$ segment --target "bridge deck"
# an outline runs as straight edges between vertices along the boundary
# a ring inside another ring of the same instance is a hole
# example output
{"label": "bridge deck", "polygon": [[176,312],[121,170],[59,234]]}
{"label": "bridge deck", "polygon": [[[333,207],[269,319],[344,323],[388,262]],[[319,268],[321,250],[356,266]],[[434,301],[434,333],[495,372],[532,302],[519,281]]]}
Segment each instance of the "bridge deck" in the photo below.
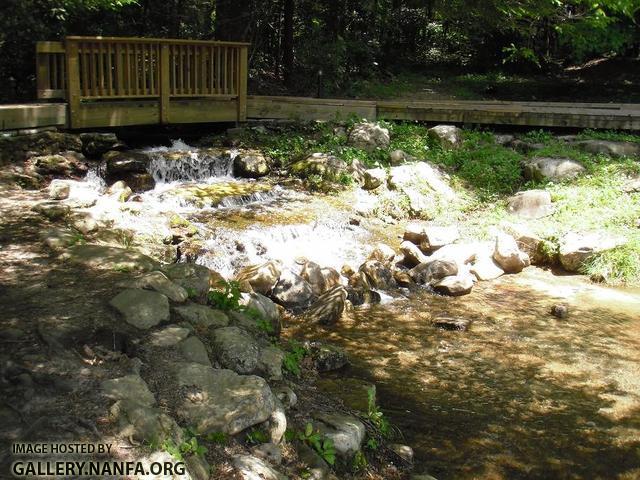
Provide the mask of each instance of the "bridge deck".
{"label": "bridge deck", "polygon": [[[325,99],[298,97],[247,96],[247,119],[285,119],[318,120],[345,119],[352,115],[373,120],[379,119],[394,120],[415,120],[431,122],[506,125],[520,125],[536,127],[564,127],[633,130],[640,130],[640,104],[616,104],[545,102],[461,101],[453,100],[423,101],[394,100],[389,101]],[[159,110],[158,101],[139,99],[86,102],[86,117],[83,122],[84,128],[104,128],[158,123]],[[69,128],[68,104],[60,102],[11,105],[0,105],[0,130],[17,130],[51,126]],[[201,123],[233,120],[235,116],[235,104],[226,104],[223,98],[171,98],[172,117],[170,123]]]}

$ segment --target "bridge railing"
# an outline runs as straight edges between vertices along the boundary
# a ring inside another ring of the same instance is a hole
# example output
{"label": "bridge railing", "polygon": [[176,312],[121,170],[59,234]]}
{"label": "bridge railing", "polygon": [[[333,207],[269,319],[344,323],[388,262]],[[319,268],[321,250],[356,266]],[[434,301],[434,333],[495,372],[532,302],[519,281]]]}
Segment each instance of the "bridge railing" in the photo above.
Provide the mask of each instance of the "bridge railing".
{"label": "bridge railing", "polygon": [[237,102],[238,121],[246,118],[247,77],[248,73],[247,56],[248,44],[232,42],[106,37],[67,37],[64,42],[38,42],[36,49],[38,99],[65,99],[69,104],[72,127],[74,123],[74,116],[86,102],[126,99],[157,100],[159,104],[159,122],[170,123],[170,100],[203,97]]}

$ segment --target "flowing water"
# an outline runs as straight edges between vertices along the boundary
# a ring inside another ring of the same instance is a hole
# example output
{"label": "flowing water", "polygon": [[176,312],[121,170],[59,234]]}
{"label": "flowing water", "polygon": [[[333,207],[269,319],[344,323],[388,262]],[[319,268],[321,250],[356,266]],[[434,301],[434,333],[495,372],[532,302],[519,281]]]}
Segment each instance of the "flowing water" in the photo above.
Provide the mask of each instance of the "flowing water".
{"label": "flowing water", "polygon": [[[597,287],[581,277],[559,276],[532,267],[521,274],[502,277],[496,281],[478,284],[470,295],[457,298],[438,297],[427,292],[396,294],[381,305],[354,309],[332,330],[297,322],[286,329],[287,336],[326,339],[347,349],[353,362],[347,371],[327,379],[339,393],[345,375],[376,384],[381,410],[404,433],[404,441],[415,449],[417,467],[441,479],[543,479],[640,478],[640,292]],[[116,223],[144,234],[169,232],[165,213],[175,211],[195,224],[204,238],[204,248],[197,260],[230,278],[241,266],[277,259],[297,272],[300,257],[339,269],[345,262],[357,266],[381,239],[397,246],[397,230],[386,225],[365,229],[349,221],[355,204],[365,200],[362,190],[336,197],[315,196],[264,181],[243,180],[232,177],[233,155],[219,158],[177,142],[172,147],[147,150],[154,156],[149,169],[157,183],[155,189],[141,195],[140,202],[123,204],[101,197],[94,209],[104,214],[117,212]],[[441,331],[432,326],[432,318],[440,313],[474,320],[468,332]],[[561,320],[549,315],[550,306],[560,301],[569,305],[569,317]],[[95,175],[84,186],[72,189],[72,194],[105,189]]]}

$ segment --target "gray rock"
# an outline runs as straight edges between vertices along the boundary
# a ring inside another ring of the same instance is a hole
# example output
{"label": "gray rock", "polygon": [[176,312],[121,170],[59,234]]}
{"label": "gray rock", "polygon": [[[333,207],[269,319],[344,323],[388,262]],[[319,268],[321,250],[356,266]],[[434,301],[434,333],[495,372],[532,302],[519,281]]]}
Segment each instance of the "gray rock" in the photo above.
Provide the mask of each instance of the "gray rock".
{"label": "gray rock", "polygon": [[412,463],[414,456],[414,451],[410,446],[396,443],[391,443],[393,444],[389,444],[389,448],[399,457],[408,463]]}
{"label": "gray rock", "polygon": [[551,314],[556,317],[562,319],[566,318],[568,316],[569,310],[568,306],[563,304],[557,304],[552,306],[551,310]]}
{"label": "gray rock", "polygon": [[428,262],[428,257],[424,255],[420,248],[410,241],[405,240],[401,244],[399,248],[404,257],[403,262],[407,267],[411,267]]}
{"label": "gray rock", "polygon": [[129,173],[146,173],[151,160],[150,154],[134,151],[117,151],[113,150],[107,152],[102,156],[102,160],[105,166],[105,172],[109,182],[120,180],[122,174]]}
{"label": "gray rock", "polygon": [[279,348],[271,345],[261,349],[259,353],[258,360],[257,369],[260,374],[269,380],[281,380],[283,376],[282,373],[282,365],[285,355],[283,351]]}
{"label": "gray rock", "polygon": [[281,274],[281,267],[278,262],[270,261],[263,264],[256,266],[247,267],[241,270],[236,277],[236,280],[241,283],[247,282],[255,292],[265,295],[269,295],[271,291],[278,281]]}
{"label": "gray rock", "polygon": [[63,219],[68,216],[71,210],[69,206],[60,203],[55,201],[46,201],[35,204],[32,208],[33,211],[43,216],[49,220],[55,222]]}
{"label": "gray rock", "polygon": [[442,260],[457,263],[459,272],[462,270],[464,265],[476,259],[478,246],[475,244],[450,244],[442,247],[428,257],[429,261]]}
{"label": "gray rock", "polygon": [[305,314],[305,318],[309,321],[327,325],[331,325],[337,323],[340,319],[345,309],[348,294],[346,289],[342,286],[337,286],[321,295],[312,305]]}
{"label": "gray rock", "polygon": [[294,445],[298,456],[305,466],[307,470],[309,480],[329,480],[331,473],[330,467],[315,450],[311,448],[302,442],[296,442]]}
{"label": "gray rock", "polygon": [[81,239],[77,234],[67,229],[57,228],[53,228],[47,230],[42,233],[42,239],[44,244],[50,249],[54,251],[59,251],[78,243]]}
{"label": "gray rock", "polygon": [[205,345],[196,336],[191,336],[182,341],[178,345],[178,349],[184,359],[188,362],[201,364],[207,366],[211,366],[211,362],[207,353]]}
{"label": "gray rock", "polygon": [[267,160],[260,152],[242,152],[235,157],[233,167],[234,175],[239,177],[250,178],[257,178],[262,177],[268,174],[270,170],[269,162]]}
{"label": "gray rock", "polygon": [[272,391],[277,398],[286,409],[294,407],[297,403],[297,396],[295,392],[291,388],[286,385],[277,385],[272,387]]}
{"label": "gray rock", "polygon": [[212,273],[207,267],[192,263],[178,263],[166,266],[162,269],[169,279],[183,288],[195,299],[202,302],[206,301],[207,295],[210,288],[210,280]]}
{"label": "gray rock", "polygon": [[205,305],[195,304],[188,304],[183,306],[174,307],[174,311],[181,320],[188,322],[197,328],[199,327],[203,329],[216,328],[225,327],[229,325],[229,318],[225,313],[219,310],[213,309]]}
{"label": "gray rock", "polygon": [[316,367],[321,372],[325,372],[337,370],[344,367],[349,364],[348,356],[344,350],[338,347],[317,342],[312,342],[308,344],[308,349]]}
{"label": "gray rock", "polygon": [[540,263],[543,259],[539,253],[540,246],[543,239],[533,232],[526,225],[506,223],[501,226],[507,234],[511,235],[515,239],[519,249],[528,255],[532,264]]}
{"label": "gray rock", "polygon": [[158,348],[175,346],[189,336],[191,330],[175,325],[170,325],[159,330],[152,332],[149,337],[149,344],[154,347]]}
{"label": "gray rock", "polygon": [[101,387],[104,395],[111,400],[129,400],[138,404],[147,406],[151,406],[155,404],[155,398],[153,394],[149,389],[145,381],[138,375],[130,375],[122,377],[108,380],[102,382]]}
{"label": "gray rock", "polygon": [[276,302],[288,309],[295,310],[303,309],[309,306],[315,298],[313,291],[309,283],[300,276],[288,270],[284,270],[272,291],[272,296]]}
{"label": "gray rock", "polygon": [[188,293],[184,288],[168,279],[166,275],[159,271],[155,271],[144,274],[140,277],[129,282],[127,286],[128,288],[151,289],[163,294],[169,298],[169,300],[180,303],[185,302],[188,298]]}
{"label": "gray rock", "polygon": [[420,246],[421,250],[426,253],[431,253],[446,245],[452,244],[460,238],[460,234],[457,226],[442,226],[430,225],[424,222],[411,222],[406,226],[403,238],[405,241],[409,241]]}
{"label": "gray rock", "polygon": [[433,140],[439,145],[444,148],[453,148],[458,147],[462,144],[463,138],[461,129],[455,126],[449,125],[438,125],[429,129],[427,133],[428,137]]}
{"label": "gray rock", "polygon": [[287,477],[279,473],[263,460],[251,455],[237,455],[233,457],[232,464],[242,480],[287,480]]}
{"label": "gray rock", "polygon": [[389,161],[390,165],[395,166],[400,165],[406,162],[412,161],[414,157],[412,157],[402,150],[392,150],[389,155]]}
{"label": "gray rock", "polygon": [[424,263],[418,265],[409,271],[409,274],[415,283],[432,285],[439,282],[443,278],[456,275],[458,274],[458,265],[455,261],[447,260],[435,260]]}
{"label": "gray rock", "polygon": [[496,236],[495,247],[493,254],[493,259],[500,268],[506,273],[518,273],[526,267],[530,265],[530,260],[527,254],[519,250],[518,246],[514,238],[510,235],[504,233],[500,233]]}
{"label": "gray rock", "polygon": [[365,169],[364,176],[364,182],[363,189],[368,190],[374,190],[382,185],[386,184],[387,178],[387,172],[383,168]]}
{"label": "gray rock", "polygon": [[436,167],[426,162],[422,161],[399,166],[391,167],[389,171],[388,184],[389,188],[398,190],[406,193],[410,191],[412,187],[417,188],[417,190],[422,191],[426,188],[435,193],[439,197],[446,200],[452,200],[456,198],[456,194],[449,185],[448,177]]}
{"label": "gray rock", "polygon": [[270,417],[275,407],[275,398],[265,380],[256,376],[244,376],[227,369],[217,370],[207,366],[195,363],[176,363],[174,367],[175,376],[180,386],[196,388],[192,393],[187,394],[176,412],[188,425],[193,425],[198,433],[203,434],[223,431],[229,435],[234,435],[247,428],[265,421]]}
{"label": "gray rock", "polygon": [[324,436],[332,441],[337,454],[343,458],[350,459],[354,454],[360,450],[366,432],[364,424],[355,417],[348,415],[337,413],[317,413],[313,415],[314,419],[314,425]]}
{"label": "gray rock", "polygon": [[301,270],[300,275],[304,280],[308,282],[312,289],[314,295],[318,296],[325,292],[326,290],[325,278],[322,272],[322,268],[314,262],[306,261],[303,266]]}
{"label": "gray rock", "polygon": [[595,140],[583,140],[571,142],[571,144],[587,152],[595,154],[602,154],[614,157],[626,156],[631,157],[640,156],[640,143],[619,141]]}
{"label": "gray rock", "polygon": [[41,175],[49,175],[63,177],[79,177],[86,173],[88,169],[85,157],[80,153],[73,151],[61,152],[52,155],[48,155],[32,157],[30,160],[36,172]]}
{"label": "gray rock", "polygon": [[626,238],[613,236],[605,232],[593,232],[581,234],[570,232],[562,239],[559,252],[559,256],[560,262],[564,269],[570,272],[577,272],[584,263],[595,255],[602,252],[616,248],[623,245],[627,242]]}
{"label": "gray rock", "polygon": [[515,136],[510,134],[495,134],[494,136],[494,140],[497,145],[506,145],[510,144],[514,139],[515,141]]}
{"label": "gray rock", "polygon": [[89,132],[80,134],[80,139],[82,143],[82,152],[89,157],[96,158],[101,156],[111,150],[121,150],[125,148],[124,144],[120,142],[114,133],[108,133]]}
{"label": "gray rock", "polygon": [[375,123],[364,122],[354,125],[354,126],[349,133],[348,142],[349,145],[371,152],[378,148],[385,149],[389,147],[390,141],[389,130]]}
{"label": "gray rock", "polygon": [[368,304],[379,304],[381,301],[381,296],[378,292],[371,290],[367,288],[347,288],[347,298],[353,306],[358,306]]}
{"label": "gray rock", "polygon": [[483,281],[492,280],[497,278],[504,274],[504,271],[498,266],[490,255],[478,257],[472,266],[470,271],[475,275],[478,280]]}
{"label": "gray rock", "polygon": [[249,310],[257,312],[261,318],[269,322],[272,328],[271,335],[277,337],[280,335],[281,327],[281,317],[280,312],[276,304],[269,298],[259,293],[254,292],[246,294],[243,294],[242,304]]}
{"label": "gray rock", "polygon": [[523,218],[532,219],[542,218],[549,215],[554,212],[550,193],[544,190],[527,190],[529,191],[519,192],[508,199],[508,211]]}
{"label": "gray rock", "polygon": [[573,178],[585,172],[584,166],[580,163],[574,160],[567,158],[556,158],[536,157],[524,164],[524,174],[527,179],[538,181],[560,181]]}
{"label": "gray rock", "polygon": [[287,424],[286,413],[284,407],[279,400],[276,399],[274,403],[274,409],[271,415],[265,425],[271,442],[275,444],[280,444],[287,430]]}
{"label": "gray rock", "polygon": [[445,330],[455,330],[466,331],[469,327],[471,323],[471,320],[465,318],[459,317],[455,317],[444,315],[439,315],[433,319],[433,325],[438,328]]}
{"label": "gray rock", "polygon": [[389,246],[383,243],[377,243],[372,252],[368,255],[368,260],[373,260],[378,261],[384,264],[391,264],[394,259],[396,255],[394,250]]}
{"label": "gray rock", "polygon": [[307,178],[311,175],[317,175],[328,180],[338,180],[344,174],[348,174],[350,170],[348,165],[342,160],[332,155],[324,153],[313,153],[304,159],[296,162],[289,167],[290,172],[295,175],[303,178]]}
{"label": "gray rock", "polygon": [[247,333],[243,330],[237,327],[224,327],[214,330],[211,334],[211,339],[214,352],[220,363],[224,368],[228,368],[238,373],[245,374],[255,371],[258,365],[259,353],[259,348],[255,340]]}
{"label": "gray rock", "polygon": [[273,465],[279,465],[282,461],[282,452],[279,446],[273,443],[264,443],[256,446],[251,449],[251,453],[256,457],[266,461]]}
{"label": "gray rock", "polygon": [[126,322],[140,329],[148,329],[162,322],[168,321],[170,315],[168,298],[160,293],[139,289],[127,289],[120,293],[110,301],[110,305],[116,309],[123,317]]}
{"label": "gray rock", "polygon": [[49,186],[48,193],[49,198],[53,200],[63,200],[69,197],[70,190],[70,186],[67,182],[57,179],[53,179]]}
{"label": "gray rock", "polygon": [[391,270],[386,265],[381,262],[373,260],[368,260],[359,267],[360,272],[364,273],[370,286],[375,289],[388,289],[396,285]]}
{"label": "gray rock", "polygon": [[116,420],[118,431],[118,436],[122,438],[132,438],[141,443],[148,443],[155,442],[162,443],[166,440],[170,440],[176,443],[180,443],[182,431],[173,419],[160,410],[149,405],[142,404],[130,399],[117,401],[110,409],[110,417]]}
{"label": "gray rock", "polygon": [[99,229],[100,225],[98,221],[89,213],[84,214],[79,214],[75,216],[72,220],[72,226],[81,233],[86,235],[95,232]]}
{"label": "gray rock", "polygon": [[459,275],[451,276],[444,278],[434,285],[434,290],[439,293],[445,294],[451,296],[461,296],[470,293],[473,286],[473,280],[470,274],[463,273]]}

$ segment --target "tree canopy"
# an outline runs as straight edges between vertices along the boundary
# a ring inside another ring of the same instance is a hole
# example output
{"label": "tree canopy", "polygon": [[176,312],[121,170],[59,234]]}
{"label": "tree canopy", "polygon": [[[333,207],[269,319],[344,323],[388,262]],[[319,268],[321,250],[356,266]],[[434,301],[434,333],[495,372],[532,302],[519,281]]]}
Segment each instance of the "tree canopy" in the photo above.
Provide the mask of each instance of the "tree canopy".
{"label": "tree canopy", "polygon": [[604,55],[637,55],[640,47],[640,0],[485,0],[271,0],[170,0],[159,2],[148,0],[5,0],[4,14],[0,19],[0,99],[7,101],[33,97],[35,41],[56,40],[68,35],[108,35],[243,40],[251,42],[250,65],[253,77],[273,89],[312,91],[320,71],[329,91],[338,91],[351,80],[384,76],[402,69],[416,69],[439,65],[457,66],[475,70],[502,68],[535,71],[545,71]]}

